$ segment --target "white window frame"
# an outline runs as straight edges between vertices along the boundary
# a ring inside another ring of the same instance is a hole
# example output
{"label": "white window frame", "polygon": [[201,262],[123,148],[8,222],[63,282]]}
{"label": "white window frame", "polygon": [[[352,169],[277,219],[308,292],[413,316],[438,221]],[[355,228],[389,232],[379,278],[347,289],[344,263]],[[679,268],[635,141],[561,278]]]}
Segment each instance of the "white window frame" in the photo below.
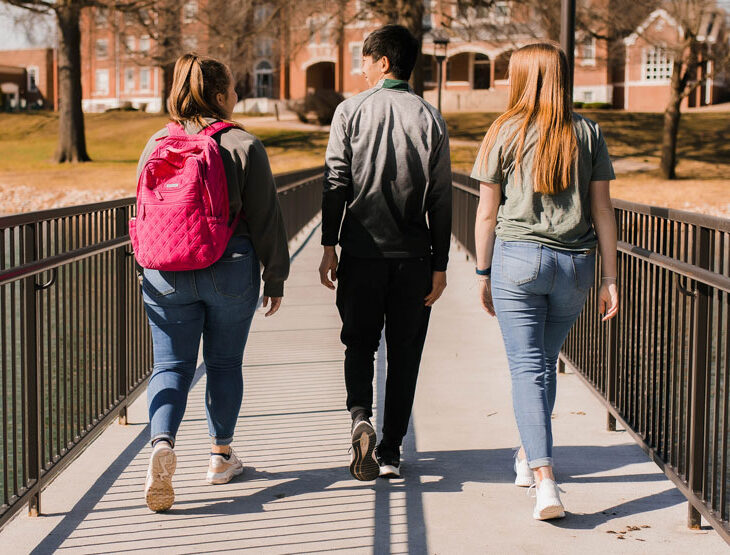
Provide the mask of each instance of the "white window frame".
{"label": "white window frame", "polygon": [[[256,55],[261,58],[271,58],[274,54],[274,42],[273,38],[269,37],[263,37],[257,42],[256,49]],[[263,47],[266,45],[266,48]]]}
{"label": "white window frame", "polygon": [[[104,60],[109,58],[109,43],[108,39],[103,38],[95,40],[94,51],[94,55],[97,60]],[[100,47],[103,43],[103,55],[100,55]]]}
{"label": "white window frame", "polygon": [[182,8],[183,16],[183,23],[188,24],[193,22],[196,20],[198,12],[198,2],[195,0],[189,0],[184,3]]}
{"label": "white window frame", "polygon": [[[27,78],[27,88],[28,92],[38,92],[39,88],[38,89],[39,67],[37,66],[26,66]],[[35,77],[31,80],[31,76]]]}
{"label": "white window frame", "polygon": [[149,52],[151,44],[151,40],[150,37],[145,35],[145,36],[140,37],[139,42],[139,48],[140,52]]}
{"label": "white window frame", "polygon": [[[582,66],[596,66],[596,50],[597,42],[595,37],[590,36],[583,39],[579,44],[579,50],[578,55]],[[586,56],[586,51],[590,52],[591,56]]]}
{"label": "white window frame", "polygon": [[671,80],[673,69],[673,59],[667,48],[659,46],[654,46],[642,49],[641,79],[643,82],[658,83],[665,83]]}
{"label": "white window frame", "polygon": [[[95,71],[94,86],[94,94],[98,96],[109,96],[109,69],[98,69]],[[105,81],[105,86],[103,89],[99,84]],[[100,79],[103,75],[104,79]]]}
{"label": "white window frame", "polygon": [[127,35],[125,38],[125,46],[128,52],[132,53],[136,51],[136,38],[133,36]]}
{"label": "white window frame", "polygon": [[[139,90],[142,92],[151,92],[152,88],[152,72],[151,68],[147,67],[142,67],[144,68],[140,68],[139,77]],[[145,86],[143,79],[143,75],[147,75],[147,86]]]}
{"label": "white window frame", "polygon": [[199,43],[198,41],[198,37],[193,35],[187,35],[183,37],[182,44],[184,49],[188,51],[196,51],[198,47]]}
{"label": "white window frame", "polygon": [[349,50],[351,61],[351,74],[358,74],[358,75],[362,73],[362,60],[363,56],[362,54],[363,42],[350,42],[348,51]]}
{"label": "white window frame", "polygon": [[[124,79],[123,83],[124,87],[124,92],[128,93],[134,91],[135,87],[135,67],[127,67],[124,71]],[[131,74],[131,79],[129,78]]]}
{"label": "white window frame", "polygon": [[512,3],[507,0],[500,0],[495,2],[493,9],[494,16],[494,21],[498,24],[505,24],[509,23],[512,19]]}
{"label": "white window frame", "polygon": [[256,25],[260,25],[266,21],[273,13],[272,8],[269,4],[259,4],[254,9],[254,22]]}

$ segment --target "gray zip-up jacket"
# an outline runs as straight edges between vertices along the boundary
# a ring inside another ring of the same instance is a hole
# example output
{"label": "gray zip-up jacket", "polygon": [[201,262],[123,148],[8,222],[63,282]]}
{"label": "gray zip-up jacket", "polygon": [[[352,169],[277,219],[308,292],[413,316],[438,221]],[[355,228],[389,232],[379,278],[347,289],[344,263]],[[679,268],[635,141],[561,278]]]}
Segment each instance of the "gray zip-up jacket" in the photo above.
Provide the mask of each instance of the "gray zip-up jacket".
{"label": "gray zip-up jacket", "polygon": [[[264,295],[272,297],[283,297],[284,282],[288,277],[290,265],[287,236],[279,203],[275,183],[264,146],[259,139],[240,128],[229,128],[213,135],[219,146],[228,185],[230,214],[236,214],[243,207],[245,217],[240,220],[234,235],[249,237],[256,253],[263,266]],[[139,160],[137,174],[137,180],[149,157],[158,144],[158,139],[168,135],[167,128],[163,128],[150,138]],[[199,127],[191,123],[186,126],[186,132],[193,134],[200,131]],[[213,118],[204,118],[209,123],[215,122]]]}
{"label": "gray zip-up jacket", "polygon": [[350,255],[368,258],[403,258],[431,256],[433,271],[446,271],[451,231],[451,193],[452,187],[449,143],[446,125],[439,112],[411,90],[406,82],[386,79],[370,89],[346,100],[337,107],[332,122],[326,157],[322,220],[322,245],[339,245]]}

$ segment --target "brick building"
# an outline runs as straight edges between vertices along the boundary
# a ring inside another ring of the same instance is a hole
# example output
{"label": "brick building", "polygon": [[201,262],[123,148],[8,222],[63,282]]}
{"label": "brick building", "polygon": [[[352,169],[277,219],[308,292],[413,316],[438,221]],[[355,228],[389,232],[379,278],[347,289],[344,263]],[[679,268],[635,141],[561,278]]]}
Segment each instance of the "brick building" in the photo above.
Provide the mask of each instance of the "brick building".
{"label": "brick building", "polygon": [[[346,24],[340,33],[331,14],[314,14],[296,21],[288,31],[286,41],[294,47],[288,59],[283,56],[285,34],[276,29],[256,39],[250,73],[238,86],[241,103],[238,110],[270,112],[274,101],[303,98],[307,93],[320,89],[335,90],[348,97],[368,87],[361,73],[362,44],[367,35],[380,25],[374,18],[355,18],[360,2],[353,0],[347,4]],[[498,111],[505,107],[507,100],[507,68],[511,50],[535,40],[531,21],[535,18],[526,8],[510,1],[497,1],[491,8],[475,10],[465,15],[473,27],[470,32],[459,26],[459,18],[454,18],[450,26],[442,104],[444,111]],[[648,43],[645,38],[647,31],[667,33],[666,41],[676,41],[677,27],[664,10],[657,10],[648,16],[635,33],[615,45],[589,37],[576,37],[574,97],[577,102],[604,103],[634,111],[662,111],[668,97],[672,63],[665,50]],[[153,111],[160,109],[162,71],[147,60],[155,44],[144,32],[118,14],[115,25],[110,25],[108,13],[97,10],[85,10],[82,28],[82,66],[84,109],[92,112],[127,104]],[[187,0],[182,5],[183,51],[208,52],[208,38],[197,16],[205,7],[205,1]],[[424,35],[422,59],[426,100],[437,104],[437,74],[433,31]],[[684,104],[690,106],[717,103],[727,98],[728,83],[716,77],[698,89]],[[727,40],[724,11],[718,10],[706,16],[704,41],[708,44]],[[273,12],[271,6],[263,0],[254,7],[252,18],[254,26],[267,22]],[[424,29],[437,29],[441,26],[440,15],[427,10],[424,19]],[[708,63],[704,63],[700,72],[712,71]],[[427,7],[437,5],[434,1],[426,0]]]}
{"label": "brick building", "polygon": [[33,107],[49,109],[55,109],[56,95],[55,79],[54,52],[53,48],[34,48],[32,49],[8,50],[0,50],[0,87],[4,95],[8,98],[12,108],[20,108]]}

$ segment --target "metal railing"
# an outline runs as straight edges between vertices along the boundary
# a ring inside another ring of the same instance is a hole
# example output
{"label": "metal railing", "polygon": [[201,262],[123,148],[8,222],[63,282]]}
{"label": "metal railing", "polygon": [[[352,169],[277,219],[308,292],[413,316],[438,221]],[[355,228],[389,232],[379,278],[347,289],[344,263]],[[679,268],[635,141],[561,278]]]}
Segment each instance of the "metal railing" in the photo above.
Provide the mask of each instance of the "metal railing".
{"label": "metal railing", "polygon": [[[562,348],[560,365],[568,363],[608,408],[608,428],[615,431],[617,419],[689,500],[689,527],[698,528],[701,514],[730,543],[729,511],[730,425],[730,220],[614,200],[618,231],[618,276],[621,309],[619,317],[603,325],[598,316],[596,295],[592,295]],[[478,184],[465,175],[455,173],[453,213],[455,238],[473,255],[474,251],[473,231],[478,201]],[[598,259],[595,288],[600,285],[600,263]]]}
{"label": "metal railing", "polygon": [[[30,514],[39,515],[41,490],[117,416],[125,423],[127,406],[143,391],[152,366],[152,348],[126,225],[136,209],[135,198],[0,217],[0,452],[0,527],[28,502]],[[322,167],[275,176],[284,220],[290,239],[320,211]]]}

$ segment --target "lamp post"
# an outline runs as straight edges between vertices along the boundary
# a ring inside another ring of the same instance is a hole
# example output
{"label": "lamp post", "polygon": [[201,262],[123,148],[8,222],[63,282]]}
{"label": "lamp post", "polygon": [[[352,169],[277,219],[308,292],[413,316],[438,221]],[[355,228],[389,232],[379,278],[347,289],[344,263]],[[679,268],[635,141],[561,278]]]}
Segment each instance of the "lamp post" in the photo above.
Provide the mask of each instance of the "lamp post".
{"label": "lamp post", "polygon": [[561,31],[560,35],[561,41],[561,45],[566,55],[568,61],[569,83],[569,93],[572,100],[573,92],[574,59],[575,39],[575,24],[576,0],[561,0]]}
{"label": "lamp post", "polygon": [[438,109],[441,113],[442,101],[443,68],[443,63],[447,56],[447,49],[449,41],[449,36],[441,30],[433,33],[434,55],[437,61],[438,67]]}

